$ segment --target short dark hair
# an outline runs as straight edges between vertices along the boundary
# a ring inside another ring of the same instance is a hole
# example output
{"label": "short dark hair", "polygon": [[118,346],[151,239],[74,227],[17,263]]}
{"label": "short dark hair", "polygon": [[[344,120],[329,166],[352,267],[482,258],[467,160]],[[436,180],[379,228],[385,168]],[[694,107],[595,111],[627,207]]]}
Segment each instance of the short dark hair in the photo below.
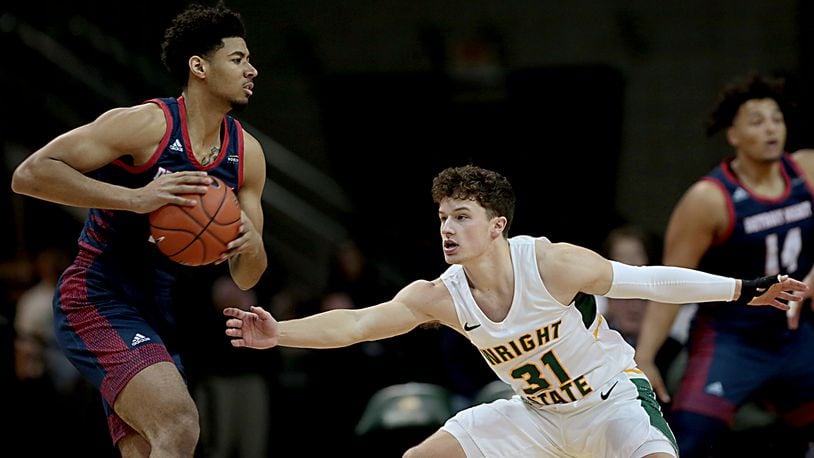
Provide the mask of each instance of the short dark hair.
{"label": "short dark hair", "polygon": [[489,217],[504,216],[507,220],[503,236],[508,238],[508,232],[512,222],[515,204],[515,194],[511,185],[507,179],[499,173],[472,165],[467,165],[459,167],[450,167],[441,172],[433,179],[432,188],[432,198],[437,205],[444,199],[473,200],[485,208]]}
{"label": "short dark hair", "polygon": [[738,111],[743,104],[750,100],[770,98],[776,101],[782,112],[786,112],[787,106],[784,91],[784,79],[766,77],[756,74],[752,74],[743,81],[731,83],[724,87],[720,93],[707,121],[706,128],[707,135],[711,136],[731,126]]}
{"label": "short dark hair", "polygon": [[191,56],[195,55],[206,56],[222,47],[224,38],[239,37],[245,39],[245,29],[240,14],[227,8],[222,1],[211,7],[203,6],[199,4],[192,4],[186,9],[175,17],[165,32],[162,47],[161,60],[169,72],[172,79],[182,87],[186,87],[189,74],[188,61]]}

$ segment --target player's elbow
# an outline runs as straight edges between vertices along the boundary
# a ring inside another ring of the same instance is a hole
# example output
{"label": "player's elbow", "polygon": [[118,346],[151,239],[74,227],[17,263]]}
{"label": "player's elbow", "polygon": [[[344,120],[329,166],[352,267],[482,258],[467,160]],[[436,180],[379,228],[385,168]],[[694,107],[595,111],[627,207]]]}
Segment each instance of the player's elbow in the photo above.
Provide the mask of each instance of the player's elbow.
{"label": "player's elbow", "polygon": [[25,161],[16,168],[12,176],[11,187],[14,192],[19,194],[30,195],[36,187],[36,179],[29,161]]}
{"label": "player's elbow", "polygon": [[241,290],[245,291],[249,290],[255,286],[259,282],[260,276],[253,276],[250,278],[246,278],[239,276],[232,277],[235,283]]}
{"label": "player's elbow", "polygon": [[53,185],[54,179],[58,176],[55,170],[57,164],[56,160],[40,154],[35,153],[27,158],[17,166],[12,175],[11,187],[14,192],[20,194],[37,197],[47,190],[49,185]]}
{"label": "player's elbow", "polygon": [[267,267],[267,259],[263,258],[262,260],[258,261],[258,265],[251,269],[245,269],[245,271],[233,275],[233,279],[236,285],[242,290],[248,290],[254,287],[260,280]]}

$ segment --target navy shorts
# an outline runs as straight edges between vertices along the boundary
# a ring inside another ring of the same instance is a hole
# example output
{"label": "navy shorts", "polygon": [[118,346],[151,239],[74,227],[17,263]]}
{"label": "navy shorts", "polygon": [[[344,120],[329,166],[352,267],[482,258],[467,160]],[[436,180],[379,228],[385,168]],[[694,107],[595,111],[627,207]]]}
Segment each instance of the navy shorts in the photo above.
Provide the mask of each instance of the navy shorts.
{"label": "navy shorts", "polygon": [[70,267],[66,269],[59,281],[54,299],[54,323],[57,340],[66,356],[89,382],[93,384],[100,392],[114,444],[125,435],[133,431],[111,408],[124,386],[140,371],[159,362],[174,362],[183,374],[183,369],[178,355],[170,353],[156,330],[162,323],[154,318],[149,322],[140,308],[134,304],[133,298],[123,294],[117,285],[111,285],[111,279],[94,264],[94,257],[88,253],[81,253]]}
{"label": "navy shorts", "polygon": [[698,323],[691,336],[688,360],[679,391],[675,397],[672,410],[689,412],[720,420],[730,425],[738,407],[748,401],[757,400],[769,403],[788,424],[794,427],[803,427],[814,423],[814,325],[809,321],[801,322],[799,329],[776,339],[765,336],[748,336],[717,332],[708,324]]}

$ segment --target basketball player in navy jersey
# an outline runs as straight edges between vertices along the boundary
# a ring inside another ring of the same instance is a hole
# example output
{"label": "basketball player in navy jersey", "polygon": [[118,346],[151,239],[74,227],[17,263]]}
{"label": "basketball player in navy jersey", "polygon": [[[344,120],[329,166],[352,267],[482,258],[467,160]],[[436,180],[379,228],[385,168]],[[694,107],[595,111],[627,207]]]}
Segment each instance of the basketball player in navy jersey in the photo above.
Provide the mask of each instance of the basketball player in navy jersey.
{"label": "basketball player in navy jersey", "polygon": [[260,201],[265,181],[265,159],[260,143],[227,113],[247,105],[258,73],[250,62],[241,15],[220,5],[213,7],[193,5],[177,16],[166,31],[162,51],[162,60],[183,90],[178,98],[154,99],[138,105],[110,110],[90,123],[59,136],[27,158],[13,173],[13,191],[52,202],[91,209],[78,242],[78,254],[72,265],[63,273],[54,298],[55,327],[60,344],[71,361],[100,391],[114,443],[123,457],[169,456],[192,457],[199,437],[198,411],[187,389],[178,352],[171,305],[175,266],[149,242],[148,213],[166,204],[193,205],[194,201],[180,195],[205,192],[212,176],[217,176],[236,191],[243,213],[241,231],[218,262],[227,262],[233,279],[243,289],[253,288],[268,264],[262,238],[263,216]]}
{"label": "basketball player in navy jersey", "polygon": [[[437,206],[444,259],[451,265],[438,279],[413,281],[385,303],[357,309],[337,309],[303,318],[278,322],[260,306],[247,311],[226,307],[226,332],[235,347],[269,348],[277,345],[306,348],[334,348],[401,335],[426,322],[446,325],[470,340],[497,376],[512,387],[517,396],[465,409],[447,421],[443,427],[404,455],[411,457],[587,457],[664,458],[677,456],[674,439],[645,376],[633,364],[633,348],[598,314],[593,294],[619,298],[639,297],[658,300],[737,301],[739,306],[762,305],[789,309],[778,300],[796,298],[789,292],[807,288],[803,283],[780,274],[750,282],[677,267],[650,266],[637,267],[607,260],[591,250],[567,243],[553,243],[544,237],[508,236],[514,210],[514,191],[506,178],[495,172],[470,165],[443,170],[433,181],[432,194]],[[332,374],[325,374],[326,392],[330,392]]]}
{"label": "basketball player in navy jersey", "polygon": [[[663,264],[701,269],[722,275],[746,278],[783,272],[814,287],[811,271],[814,260],[814,221],[812,187],[814,176],[814,150],[785,151],[786,131],[783,108],[782,81],[755,76],[743,82],[725,87],[710,117],[708,135],[723,131],[735,153],[689,188],[673,210],[666,233]],[[758,391],[771,400],[787,424],[810,436],[814,417],[814,327],[811,310],[795,302],[789,315],[777,309],[734,307],[726,303],[700,304],[689,335],[688,361],[679,391],[672,400],[671,419],[683,457],[706,457],[716,449],[722,433],[726,431],[736,410]],[[654,357],[665,338],[680,306],[665,304],[650,304],[643,323],[637,349],[637,363],[648,375],[660,400],[671,401],[654,363]],[[799,295],[802,300],[811,292]]]}

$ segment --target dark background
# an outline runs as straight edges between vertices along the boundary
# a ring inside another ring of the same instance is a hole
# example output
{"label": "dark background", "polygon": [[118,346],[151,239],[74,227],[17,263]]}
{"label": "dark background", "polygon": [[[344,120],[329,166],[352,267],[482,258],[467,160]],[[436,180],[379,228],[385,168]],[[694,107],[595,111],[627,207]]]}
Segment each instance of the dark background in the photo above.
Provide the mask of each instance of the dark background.
{"label": "dark background", "polygon": [[[672,205],[687,186],[728,152],[721,140],[706,141],[701,128],[719,85],[754,70],[787,78],[801,106],[791,119],[790,149],[809,144],[811,35],[803,25],[813,14],[808,2],[787,0],[778,2],[599,2],[484,2],[314,1],[228,2],[244,14],[253,64],[260,70],[252,105],[239,116],[264,143],[269,162],[266,206],[268,247],[280,261],[284,280],[306,290],[321,287],[328,276],[324,265],[337,243],[347,237],[358,238],[371,255],[407,277],[436,275],[441,262],[429,189],[432,176],[446,166],[472,162],[499,170],[510,178],[519,192],[514,234],[524,232],[596,247],[609,228],[628,220],[660,235]],[[4,181],[22,158],[57,134],[93,119],[104,110],[178,92],[165,75],[158,59],[163,29],[188,2],[31,2],[8,5],[0,20],[2,50],[8,61],[0,70],[5,106],[0,122],[6,169]],[[70,227],[76,219],[53,207],[10,195],[4,185],[3,210],[14,215],[15,225],[5,225],[4,239],[16,241],[0,248],[6,259],[45,237],[73,238],[73,230],[52,231],[54,227]]]}
{"label": "dark background", "polygon": [[[429,196],[432,177],[444,168],[470,162],[500,171],[512,181],[519,200],[511,233],[541,235],[598,249],[609,229],[623,222],[635,223],[660,238],[671,208],[686,188],[729,152],[722,139],[703,137],[703,121],[721,84],[754,71],[786,78],[798,106],[788,114],[789,150],[812,145],[813,6],[806,0],[621,1],[355,0],[226,1],[244,15],[252,63],[260,70],[251,104],[238,118],[264,143],[269,173],[264,200],[266,242],[271,266],[257,291],[262,304],[272,304],[283,292],[293,296],[300,314],[318,310],[320,297],[330,285],[334,252],[347,239],[355,240],[376,270],[376,294],[367,294],[364,304],[385,299],[412,278],[435,278],[445,267],[439,248],[436,209]],[[56,135],[90,121],[107,109],[180,93],[168,79],[158,59],[163,30],[188,1],[135,2],[45,1],[14,2],[0,7],[0,84],[3,108],[0,112],[0,210],[7,224],[0,225],[0,265],[9,299],[23,286],[20,263],[44,245],[58,244],[73,250],[85,212],[11,194],[10,175],[19,162]],[[210,373],[260,372],[273,383],[275,416],[269,433],[280,454],[299,446],[302,457],[349,436],[367,395],[384,385],[419,379],[458,388],[484,374],[452,372],[456,364],[483,369],[475,351],[437,330],[420,330],[382,345],[304,354],[234,355],[223,336],[220,316],[206,303],[208,291],[198,288],[219,273],[202,270],[189,280],[182,323],[192,383]],[[342,375],[330,391],[317,384],[326,373]],[[48,411],[47,405],[26,415],[33,425]],[[323,439],[298,443],[303,428]],[[0,318],[12,318],[14,302],[5,303]],[[371,367],[380,369],[377,379],[366,377]]]}

